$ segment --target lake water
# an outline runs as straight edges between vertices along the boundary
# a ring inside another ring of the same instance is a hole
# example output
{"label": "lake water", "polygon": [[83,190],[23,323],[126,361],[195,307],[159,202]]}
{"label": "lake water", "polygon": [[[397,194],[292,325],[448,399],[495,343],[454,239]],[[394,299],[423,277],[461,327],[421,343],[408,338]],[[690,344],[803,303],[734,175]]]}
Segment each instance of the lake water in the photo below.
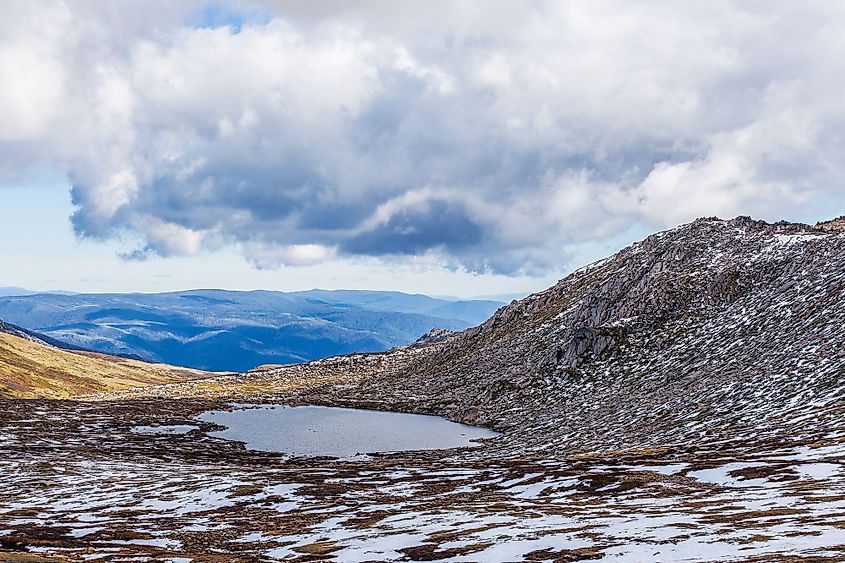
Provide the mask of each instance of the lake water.
{"label": "lake water", "polygon": [[477,445],[473,440],[495,437],[498,433],[482,428],[454,423],[440,417],[389,412],[314,406],[289,407],[272,405],[262,405],[228,411],[209,411],[199,416],[201,420],[227,426],[226,430],[211,432],[211,436],[245,443],[248,449],[286,453],[295,456],[324,456],[348,458],[369,453],[457,448]]}

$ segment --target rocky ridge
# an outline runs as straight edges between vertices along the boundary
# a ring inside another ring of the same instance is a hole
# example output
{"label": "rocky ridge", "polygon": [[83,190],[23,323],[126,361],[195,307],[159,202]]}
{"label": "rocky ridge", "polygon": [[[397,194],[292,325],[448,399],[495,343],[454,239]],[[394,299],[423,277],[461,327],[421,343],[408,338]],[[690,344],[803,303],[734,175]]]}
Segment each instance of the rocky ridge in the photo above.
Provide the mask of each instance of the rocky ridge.
{"label": "rocky ridge", "polygon": [[816,228],[818,228],[826,231],[841,232],[845,232],[845,215],[836,218],[828,221],[820,222],[816,224]]}
{"label": "rocky ridge", "polygon": [[441,342],[442,342],[459,333],[455,331],[442,328],[433,328],[409,346],[412,347],[420,347],[427,346]]}

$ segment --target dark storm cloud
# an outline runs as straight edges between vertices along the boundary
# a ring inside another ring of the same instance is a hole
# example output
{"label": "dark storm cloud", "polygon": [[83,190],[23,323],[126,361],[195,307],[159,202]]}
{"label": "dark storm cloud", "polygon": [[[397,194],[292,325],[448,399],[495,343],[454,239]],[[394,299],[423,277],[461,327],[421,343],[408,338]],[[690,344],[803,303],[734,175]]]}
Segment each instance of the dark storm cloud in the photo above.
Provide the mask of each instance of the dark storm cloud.
{"label": "dark storm cloud", "polygon": [[435,248],[441,248],[451,254],[459,253],[480,243],[483,235],[483,229],[471,220],[463,209],[454,206],[445,201],[435,201],[416,208],[404,209],[390,216],[385,223],[365,232],[352,236],[342,244],[342,249],[348,253],[380,256],[387,254],[421,254]]}

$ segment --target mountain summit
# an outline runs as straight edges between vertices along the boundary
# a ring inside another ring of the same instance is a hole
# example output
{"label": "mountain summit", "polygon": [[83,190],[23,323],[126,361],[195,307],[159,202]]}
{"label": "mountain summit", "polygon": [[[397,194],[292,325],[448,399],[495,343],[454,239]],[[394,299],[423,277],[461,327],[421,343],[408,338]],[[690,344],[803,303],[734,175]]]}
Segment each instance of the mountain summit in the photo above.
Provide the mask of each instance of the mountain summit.
{"label": "mountain summit", "polygon": [[420,390],[443,399],[444,409],[457,419],[496,422],[541,416],[556,442],[585,448],[677,443],[718,436],[801,434],[805,415],[834,424],[838,416],[837,400],[845,389],[845,238],[842,219],[813,226],[783,222],[772,224],[741,217],[731,220],[707,218],[646,238],[611,257],[576,271],[548,290],[502,308],[487,323],[456,336],[415,364]]}

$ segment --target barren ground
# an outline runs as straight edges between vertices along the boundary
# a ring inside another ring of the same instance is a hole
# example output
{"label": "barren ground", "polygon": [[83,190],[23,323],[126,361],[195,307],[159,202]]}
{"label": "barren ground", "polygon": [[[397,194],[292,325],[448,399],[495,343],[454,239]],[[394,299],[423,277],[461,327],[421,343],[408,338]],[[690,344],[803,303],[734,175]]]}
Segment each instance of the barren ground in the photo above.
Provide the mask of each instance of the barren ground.
{"label": "barren ground", "polygon": [[[9,561],[97,560],[132,561],[247,561],[270,560],[404,561],[781,560],[790,555],[835,561],[845,557],[845,446],[840,435],[807,444],[724,444],[696,450],[668,449],[550,457],[514,456],[508,433],[476,449],[382,455],[363,461],[343,462],[327,459],[287,459],[283,455],[248,451],[240,444],[207,437],[213,426],[193,419],[202,410],[225,407],[219,400],[158,399],[87,402],[3,399],[0,405],[0,558]],[[184,435],[139,434],[131,430],[137,425],[182,425],[200,427]]]}

